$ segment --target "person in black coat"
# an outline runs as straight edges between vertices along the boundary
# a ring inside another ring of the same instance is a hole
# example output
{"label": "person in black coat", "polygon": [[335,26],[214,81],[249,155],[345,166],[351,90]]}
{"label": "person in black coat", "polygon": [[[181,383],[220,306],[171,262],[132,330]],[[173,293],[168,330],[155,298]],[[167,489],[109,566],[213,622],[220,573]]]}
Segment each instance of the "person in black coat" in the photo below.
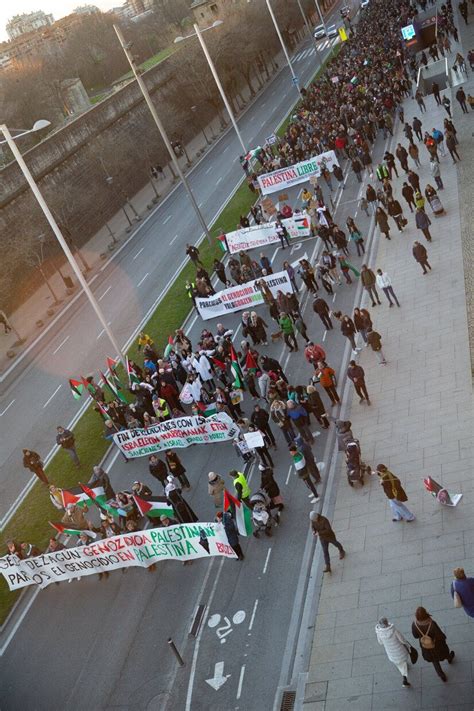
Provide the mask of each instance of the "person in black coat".
{"label": "person in black coat", "polygon": [[261,475],[261,489],[267,493],[271,500],[271,509],[276,508],[278,512],[277,521],[279,518],[279,514],[284,508],[284,506],[279,487],[273,475],[273,469],[260,464],[259,468]]}
{"label": "person in black coat", "polygon": [[313,305],[313,310],[320,318],[322,322],[326,329],[332,330],[333,328],[332,322],[330,317],[331,311],[329,306],[325,300],[321,297],[319,297],[314,300]]}
{"label": "person in black coat", "polygon": [[231,513],[229,512],[217,512],[216,517],[216,522],[222,523],[226,534],[228,542],[231,547],[235,552],[239,561],[242,561],[245,557],[239,542],[239,535],[237,527]]}
{"label": "person in black coat", "polygon": [[27,449],[23,449],[23,467],[29,470],[37,476],[43,484],[49,486],[49,482],[44,471],[44,466],[40,456],[37,452]]}
{"label": "person in black coat", "polygon": [[167,482],[167,477],[168,473],[167,469],[166,464],[155,455],[151,455],[149,458],[149,473],[162,484],[163,487],[165,487]]}
{"label": "person in black coat", "polygon": [[165,489],[165,493],[169,503],[172,505],[179,523],[193,523],[199,521],[198,517],[187,502],[182,495],[181,490],[177,488],[174,477],[170,474],[167,478],[167,483]]}
{"label": "person in black coat", "polygon": [[251,421],[253,425],[260,430],[261,430],[267,440],[268,446],[272,445],[276,449],[276,443],[275,438],[269,424],[269,413],[263,408],[258,404],[254,406],[254,410],[251,416]]}
{"label": "person in black coat", "polygon": [[[424,607],[417,607],[415,614],[415,619],[412,624],[412,633],[415,638],[420,640],[420,647],[422,654],[424,660],[432,663],[439,677],[446,683],[447,677],[441,667],[440,662],[447,660],[450,665],[455,657],[455,651],[450,651],[446,641],[446,636]],[[432,640],[433,647],[429,648],[423,644],[422,639],[426,636]]]}
{"label": "person in black coat", "polygon": [[166,450],[165,455],[167,466],[168,464],[169,473],[177,478],[181,486],[186,489],[190,489],[191,487],[190,483],[186,475],[186,470],[181,460],[178,455],[174,452],[170,450]]}
{"label": "person in black coat", "polygon": [[424,274],[428,274],[426,267],[431,271],[431,267],[428,262],[428,256],[426,248],[422,244],[417,241],[415,241],[412,251],[412,253],[415,259],[421,266]]}
{"label": "person in black coat", "polygon": [[102,467],[98,466],[94,466],[92,476],[88,482],[88,486],[93,488],[98,487],[102,487],[104,490],[107,501],[108,500],[115,498],[115,492],[111,484],[110,479],[108,475]]}

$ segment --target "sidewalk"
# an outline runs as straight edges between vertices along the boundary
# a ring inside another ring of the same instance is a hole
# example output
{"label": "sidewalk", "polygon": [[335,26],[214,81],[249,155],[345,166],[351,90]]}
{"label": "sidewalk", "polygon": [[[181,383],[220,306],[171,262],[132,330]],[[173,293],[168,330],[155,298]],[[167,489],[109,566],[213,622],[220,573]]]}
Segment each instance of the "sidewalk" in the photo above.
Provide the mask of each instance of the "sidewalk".
{"label": "sidewalk", "polygon": [[[472,289],[472,273],[463,272],[460,210],[464,237],[473,221],[472,192],[472,161],[465,160],[472,149],[472,117],[462,117],[459,105],[452,96],[453,119],[458,131],[462,163],[457,168],[448,156],[440,160],[445,189],[439,193],[447,214],[437,219],[431,215],[433,243],[427,245],[400,195],[404,175],[394,181],[394,189],[410,222],[402,235],[393,229],[391,242],[379,238],[374,268],[383,267],[391,277],[402,308],[390,308],[381,293],[382,305],[371,309],[375,329],[381,333],[388,366],[378,366],[374,353],[363,350],[360,356],[373,406],[360,405],[354,396],[348,415],[355,435],[361,440],[363,458],[374,467],[383,462],[400,478],[409,498],[408,506],[416,515],[415,523],[393,523],[388,503],[375,475],[362,487],[349,488],[342,462],[337,463],[338,480],[334,511],[329,512],[337,536],[348,552],[344,561],[338,561],[336,548],[331,551],[333,573],[323,578],[303,705],[303,711],[378,711],[390,709],[474,709],[474,624],[463,611],[454,609],[449,590],[454,566],[463,566],[469,576],[474,574],[474,532],[472,507],[474,497],[472,391],[464,277]],[[456,661],[446,669],[449,683],[443,684],[431,666],[421,659],[409,671],[410,689],[402,689],[400,675],[375,638],[375,624],[384,615],[412,642],[411,625],[415,608],[424,605],[446,633],[449,646],[456,651]],[[423,477],[429,475],[464,497],[456,509],[442,507],[423,489]],[[421,115],[424,130],[442,126],[445,114],[430,96],[427,101],[427,112]],[[432,271],[425,277],[410,253],[415,238],[427,246]],[[420,145],[422,189],[431,181],[426,150]],[[419,114],[415,101],[405,101],[406,121]],[[392,151],[399,140],[406,145],[398,124]],[[463,31],[464,53],[472,46]]]}

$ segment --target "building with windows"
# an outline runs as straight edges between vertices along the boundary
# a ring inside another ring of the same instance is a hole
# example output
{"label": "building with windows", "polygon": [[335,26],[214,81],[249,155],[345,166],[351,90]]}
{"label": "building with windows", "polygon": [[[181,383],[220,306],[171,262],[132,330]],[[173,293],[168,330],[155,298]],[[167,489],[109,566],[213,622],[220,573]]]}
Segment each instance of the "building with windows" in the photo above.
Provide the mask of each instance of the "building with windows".
{"label": "building with windows", "polygon": [[198,25],[206,26],[211,24],[218,19],[223,19],[227,8],[236,3],[236,0],[194,0],[190,7],[194,16],[195,20]]}
{"label": "building with windows", "polygon": [[32,13],[17,15],[11,18],[6,25],[6,30],[8,35],[11,40],[15,39],[23,35],[48,26],[52,25],[54,21],[52,14],[47,14],[42,11],[37,11]]}

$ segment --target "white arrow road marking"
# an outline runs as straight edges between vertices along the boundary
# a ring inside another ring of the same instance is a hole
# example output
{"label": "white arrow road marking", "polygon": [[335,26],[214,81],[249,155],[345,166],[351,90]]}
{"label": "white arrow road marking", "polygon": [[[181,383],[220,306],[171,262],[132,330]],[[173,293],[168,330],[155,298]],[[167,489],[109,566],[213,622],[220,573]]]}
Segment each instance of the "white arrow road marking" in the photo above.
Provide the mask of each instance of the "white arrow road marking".
{"label": "white arrow road marking", "polygon": [[225,675],[223,674],[224,666],[224,662],[219,662],[215,664],[214,677],[209,679],[206,679],[206,683],[210,685],[215,691],[219,690],[231,675],[229,674]]}

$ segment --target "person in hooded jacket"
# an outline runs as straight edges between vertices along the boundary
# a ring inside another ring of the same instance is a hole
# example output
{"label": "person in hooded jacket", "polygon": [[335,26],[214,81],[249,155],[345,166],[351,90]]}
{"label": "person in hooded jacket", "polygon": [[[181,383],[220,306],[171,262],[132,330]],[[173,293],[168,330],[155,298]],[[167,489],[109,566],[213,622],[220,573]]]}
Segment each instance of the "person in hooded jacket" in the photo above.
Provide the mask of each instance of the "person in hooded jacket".
{"label": "person in hooded jacket", "polygon": [[410,655],[410,644],[402,634],[383,616],[378,622],[375,628],[378,643],[383,646],[389,660],[396,666],[403,678],[402,687],[410,687],[407,676],[408,674],[408,662]]}
{"label": "person in hooded jacket", "polygon": [[279,513],[285,508],[279,487],[273,475],[273,469],[269,467],[259,464],[259,470],[261,474],[261,488],[267,493],[271,500],[271,509],[276,508],[278,511],[278,519],[279,517]]}
{"label": "person in hooded jacket", "polygon": [[92,488],[97,487],[103,487],[107,500],[115,498],[115,492],[111,484],[110,479],[108,475],[102,467],[98,466],[93,466],[93,473],[87,485]]}
{"label": "person in hooded jacket", "polygon": [[[424,660],[433,664],[436,672],[443,682],[447,682],[447,677],[440,665],[440,662],[446,660],[451,664],[455,656],[455,652],[449,649],[446,640],[446,636],[424,607],[417,607],[415,614],[415,619],[412,624],[412,633],[415,638],[420,640],[420,646],[422,654]],[[431,641],[428,646],[426,641],[427,636]]]}
{"label": "person in hooded jacket", "polygon": [[222,477],[215,472],[211,471],[208,475],[208,494],[213,498],[215,507],[219,509],[222,505],[224,489],[225,489],[225,483]]}

